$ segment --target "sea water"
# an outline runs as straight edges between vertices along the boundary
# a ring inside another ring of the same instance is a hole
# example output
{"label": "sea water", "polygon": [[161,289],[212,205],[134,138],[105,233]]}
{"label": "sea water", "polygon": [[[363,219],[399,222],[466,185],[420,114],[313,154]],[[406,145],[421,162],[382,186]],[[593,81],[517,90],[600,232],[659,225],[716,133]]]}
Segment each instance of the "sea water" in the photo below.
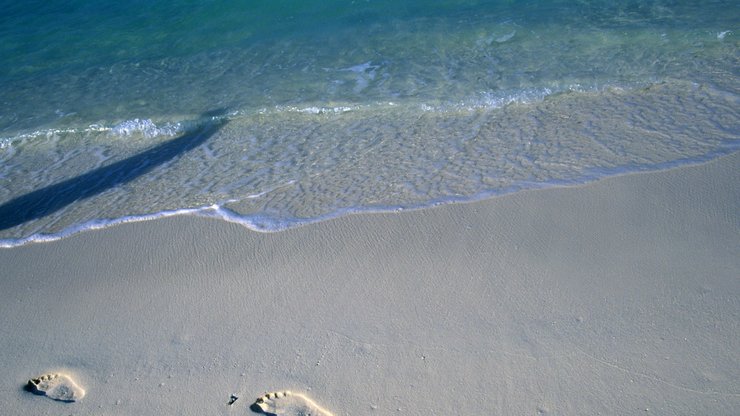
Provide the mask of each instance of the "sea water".
{"label": "sea water", "polygon": [[261,231],[275,231],[353,212],[407,209],[482,198],[521,190],[583,183],[609,176],[700,162],[737,150],[740,141],[740,9],[735,1],[637,0],[624,1],[548,0],[353,0],[132,1],[30,0],[21,2],[0,1],[0,244],[7,246],[58,238],[83,230],[128,221],[183,214],[216,216]]}

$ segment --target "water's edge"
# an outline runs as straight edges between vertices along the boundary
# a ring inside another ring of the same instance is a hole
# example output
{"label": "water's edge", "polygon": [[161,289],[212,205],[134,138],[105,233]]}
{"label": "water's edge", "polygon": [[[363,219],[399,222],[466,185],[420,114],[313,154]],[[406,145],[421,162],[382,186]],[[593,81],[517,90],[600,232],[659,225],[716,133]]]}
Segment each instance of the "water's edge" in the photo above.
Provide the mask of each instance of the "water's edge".
{"label": "water's edge", "polygon": [[[472,196],[433,201],[420,205],[406,205],[358,208],[338,210],[320,217],[303,220],[286,221],[260,216],[244,217],[217,205],[167,211],[144,215],[129,216],[108,220],[94,220],[67,228],[58,233],[48,234],[40,233],[18,239],[0,239],[0,248],[12,248],[37,243],[47,243],[61,240],[80,233],[108,228],[123,224],[156,220],[176,216],[194,216],[208,218],[213,218],[240,225],[250,231],[265,233],[279,232],[355,214],[374,214],[415,211],[434,208],[442,205],[472,203],[509,195],[520,192],[565,188],[581,187],[600,181],[630,175],[650,174],[663,171],[697,166],[709,163],[724,157],[729,157],[740,150],[740,142],[720,151],[696,159],[669,162],[652,168],[632,171],[614,171],[604,176],[596,175],[583,177],[580,181],[572,181],[559,183],[539,184],[530,183],[492,192],[482,192]],[[264,224],[273,224],[267,229]]]}

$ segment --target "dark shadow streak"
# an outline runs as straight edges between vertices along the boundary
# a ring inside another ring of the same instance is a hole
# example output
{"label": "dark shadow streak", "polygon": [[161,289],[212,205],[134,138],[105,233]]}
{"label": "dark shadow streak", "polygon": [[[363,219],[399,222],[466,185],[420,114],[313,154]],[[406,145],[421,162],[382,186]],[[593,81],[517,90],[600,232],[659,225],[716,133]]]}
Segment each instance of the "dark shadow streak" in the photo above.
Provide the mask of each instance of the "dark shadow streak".
{"label": "dark shadow streak", "polygon": [[[193,131],[120,161],[90,171],[79,176],[50,185],[13,199],[0,206],[0,230],[5,230],[35,219],[41,218],[60,210],[73,203],[101,193],[107,190],[129,182],[151,171],[155,168],[188,152],[206,141],[226,124],[226,120],[220,118]],[[202,117],[210,117],[225,114],[222,110],[205,113]]]}
{"label": "dark shadow streak", "polygon": [[22,387],[23,391],[29,392],[34,394],[43,395],[45,395],[43,393],[39,393],[33,386],[33,384],[29,381]]}
{"label": "dark shadow streak", "polygon": [[250,410],[251,410],[256,413],[263,414],[267,416],[277,416],[277,414],[265,411],[256,403],[254,403],[250,406]]}

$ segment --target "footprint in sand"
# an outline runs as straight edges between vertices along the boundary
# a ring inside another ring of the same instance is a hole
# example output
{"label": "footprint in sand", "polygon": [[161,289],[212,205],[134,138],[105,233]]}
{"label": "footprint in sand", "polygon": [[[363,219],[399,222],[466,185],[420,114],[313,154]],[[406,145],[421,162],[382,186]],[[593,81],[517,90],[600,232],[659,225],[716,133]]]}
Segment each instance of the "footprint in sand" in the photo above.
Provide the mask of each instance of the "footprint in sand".
{"label": "footprint in sand", "polygon": [[85,394],[85,390],[79,386],[68,375],[56,373],[52,373],[28,380],[27,390],[39,395],[43,395],[57,401],[72,402],[77,401],[83,398]]}
{"label": "footprint in sand", "polygon": [[333,414],[320,406],[308,397],[300,393],[295,393],[288,391],[277,392],[269,393],[257,399],[250,408],[255,412],[271,416],[333,416]]}

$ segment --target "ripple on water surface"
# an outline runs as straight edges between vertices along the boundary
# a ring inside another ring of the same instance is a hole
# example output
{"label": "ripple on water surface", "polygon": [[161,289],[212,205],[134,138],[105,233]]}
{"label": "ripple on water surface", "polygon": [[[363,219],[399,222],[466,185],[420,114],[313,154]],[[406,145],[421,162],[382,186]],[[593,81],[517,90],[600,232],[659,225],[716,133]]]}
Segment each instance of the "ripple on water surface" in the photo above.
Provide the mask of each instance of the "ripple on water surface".
{"label": "ripple on water surface", "polygon": [[[38,234],[67,234],[83,228],[98,228],[110,223],[182,214],[197,214],[220,217],[262,231],[274,231],[351,212],[416,208],[449,202],[470,200],[519,190],[582,183],[608,176],[698,162],[736,150],[740,141],[737,96],[706,86],[685,82],[666,82],[643,88],[562,92],[537,100],[521,100],[501,106],[475,103],[440,105],[383,103],[361,106],[285,108],[207,117],[181,122],[188,127],[183,131],[160,129],[151,121],[130,123],[138,127],[121,135],[120,129],[90,129],[82,133],[54,132],[49,137],[25,138],[3,153],[2,179],[9,185],[3,189],[3,201],[10,201],[46,187],[54,199],[69,190],[54,187],[64,180],[70,188],[90,180],[97,181],[96,170],[116,179],[99,190],[50,211],[2,230],[5,246],[41,238]],[[186,141],[191,136],[200,142],[172,147],[177,140]],[[128,171],[147,168],[146,174],[132,175]],[[151,137],[146,133],[153,130],[168,133]]]}

